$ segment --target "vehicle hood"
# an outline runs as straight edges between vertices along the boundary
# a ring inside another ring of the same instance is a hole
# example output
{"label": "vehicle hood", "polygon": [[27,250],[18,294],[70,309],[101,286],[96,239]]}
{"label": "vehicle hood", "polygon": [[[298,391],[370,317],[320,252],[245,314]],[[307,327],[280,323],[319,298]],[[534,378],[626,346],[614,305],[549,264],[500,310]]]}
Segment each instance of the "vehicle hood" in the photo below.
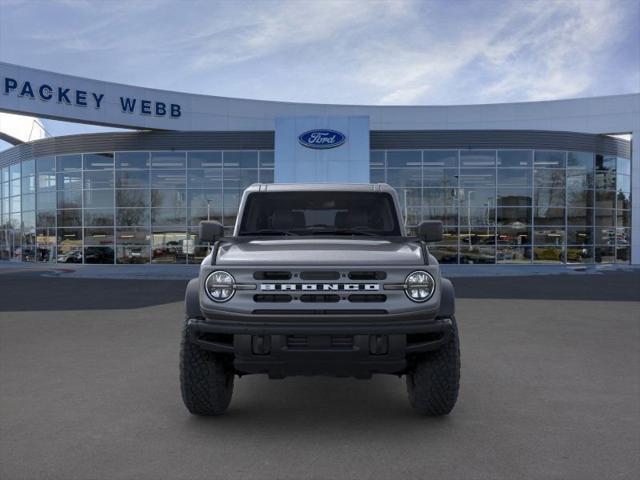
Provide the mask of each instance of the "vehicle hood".
{"label": "vehicle hood", "polygon": [[283,239],[271,239],[233,240],[222,243],[218,249],[216,265],[362,265],[415,265],[423,263],[421,246],[418,242],[405,239],[331,239],[327,238]]}

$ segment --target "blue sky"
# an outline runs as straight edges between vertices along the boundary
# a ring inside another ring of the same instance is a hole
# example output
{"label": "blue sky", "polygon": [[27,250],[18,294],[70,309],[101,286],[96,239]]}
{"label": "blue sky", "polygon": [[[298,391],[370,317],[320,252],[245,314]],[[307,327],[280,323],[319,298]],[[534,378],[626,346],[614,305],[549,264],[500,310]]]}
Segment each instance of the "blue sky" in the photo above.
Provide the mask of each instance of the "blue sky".
{"label": "blue sky", "polygon": [[[172,90],[226,96],[305,102],[363,104],[463,104],[542,100],[636,92],[640,91],[640,0],[476,1],[419,1],[401,0],[379,1],[227,1],[71,1],[0,0],[0,61],[106,80]],[[53,135],[105,129],[49,121],[46,126]]]}

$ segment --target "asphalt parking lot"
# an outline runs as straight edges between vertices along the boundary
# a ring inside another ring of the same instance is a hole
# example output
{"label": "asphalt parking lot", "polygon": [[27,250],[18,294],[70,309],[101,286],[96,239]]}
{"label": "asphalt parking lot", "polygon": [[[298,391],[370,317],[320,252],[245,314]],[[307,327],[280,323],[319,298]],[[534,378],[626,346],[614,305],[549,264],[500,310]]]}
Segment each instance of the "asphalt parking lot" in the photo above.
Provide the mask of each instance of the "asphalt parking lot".
{"label": "asphalt parking lot", "polygon": [[368,380],[296,377],[278,381],[251,375],[238,380],[228,415],[207,420],[190,416],[181,403],[178,385],[178,352],[184,280],[113,280],[53,278],[34,272],[0,274],[0,479],[287,479],[392,478],[425,479],[636,479],[640,472],[640,272],[526,277],[456,278],[462,354],[462,387],[459,401],[451,416],[435,420],[415,415],[407,403],[404,381],[387,375]]}

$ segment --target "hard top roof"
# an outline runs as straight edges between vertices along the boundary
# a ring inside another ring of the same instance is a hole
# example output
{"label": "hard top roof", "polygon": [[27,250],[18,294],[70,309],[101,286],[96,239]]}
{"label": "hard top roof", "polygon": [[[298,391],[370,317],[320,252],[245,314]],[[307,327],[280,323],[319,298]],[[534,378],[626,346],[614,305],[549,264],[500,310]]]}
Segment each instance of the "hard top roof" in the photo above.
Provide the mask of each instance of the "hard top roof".
{"label": "hard top roof", "polygon": [[395,193],[394,189],[386,183],[365,184],[363,183],[290,183],[268,184],[256,183],[249,186],[246,190],[248,192],[293,192],[316,191],[333,191],[356,192],[382,192]]}

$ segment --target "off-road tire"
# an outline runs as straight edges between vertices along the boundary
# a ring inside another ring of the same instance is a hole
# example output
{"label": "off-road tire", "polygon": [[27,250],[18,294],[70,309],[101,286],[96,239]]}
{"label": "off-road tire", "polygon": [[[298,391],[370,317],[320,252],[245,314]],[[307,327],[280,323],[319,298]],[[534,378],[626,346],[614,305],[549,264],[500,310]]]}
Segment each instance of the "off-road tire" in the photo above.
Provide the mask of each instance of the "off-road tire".
{"label": "off-road tire", "polygon": [[458,395],[460,380],[460,355],[458,331],[455,318],[451,316],[452,326],[452,331],[447,342],[437,350],[423,354],[413,359],[411,366],[406,376],[407,389],[410,405],[420,413],[429,416],[439,416],[449,414],[455,405]]}
{"label": "off-road tire", "polygon": [[227,356],[218,354],[202,349],[191,341],[189,327],[189,319],[183,325],[180,355],[180,381],[182,398],[185,405],[191,414],[203,416],[214,416],[224,414],[232,398],[234,379],[234,374],[232,365]]}

